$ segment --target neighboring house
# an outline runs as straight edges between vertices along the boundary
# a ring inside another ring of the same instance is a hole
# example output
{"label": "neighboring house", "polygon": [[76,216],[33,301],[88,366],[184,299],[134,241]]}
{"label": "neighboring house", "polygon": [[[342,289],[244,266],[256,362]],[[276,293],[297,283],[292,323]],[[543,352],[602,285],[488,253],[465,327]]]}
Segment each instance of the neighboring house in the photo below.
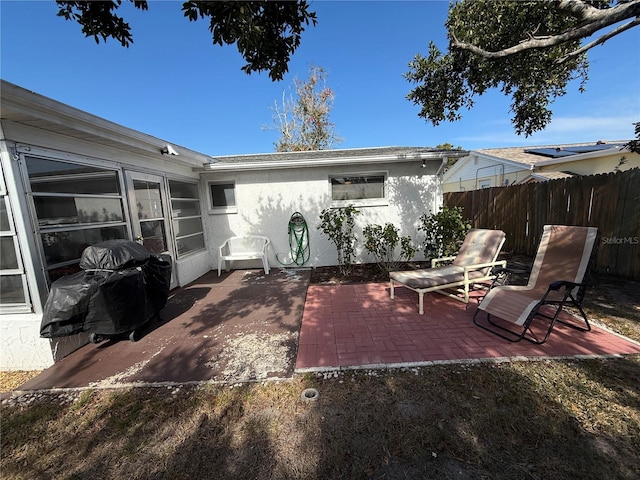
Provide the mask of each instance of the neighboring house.
{"label": "neighboring house", "polygon": [[[199,278],[217,265],[218,245],[232,235],[261,234],[271,238],[270,265],[279,266],[278,258],[287,264],[289,251],[288,222],[293,212],[301,212],[308,223],[311,255],[307,266],[332,265],[338,261],[335,248],[317,228],[321,210],[353,203],[360,211],[356,231],[369,223],[393,222],[405,234],[414,235],[420,214],[438,209],[442,202],[441,175],[448,158],[460,157],[468,152],[445,151],[416,147],[392,147],[211,157],[122,126],[2,81],[0,127],[0,310],[0,370],[42,369],[89,341],[85,334],[51,340],[39,338],[40,321],[51,283],[62,276],[76,272],[83,248],[103,240],[123,238],[142,242],[151,252],[171,255],[173,263],[172,287],[183,286]],[[360,247],[357,262],[373,261]]]}
{"label": "neighboring house", "polygon": [[578,144],[526,147],[484,149],[470,151],[468,156],[457,161],[443,176],[443,192],[449,192],[470,190],[537,181],[543,181],[577,175],[591,175],[640,167],[640,155],[629,151],[624,145],[629,141],[604,142],[600,141],[589,144]]}

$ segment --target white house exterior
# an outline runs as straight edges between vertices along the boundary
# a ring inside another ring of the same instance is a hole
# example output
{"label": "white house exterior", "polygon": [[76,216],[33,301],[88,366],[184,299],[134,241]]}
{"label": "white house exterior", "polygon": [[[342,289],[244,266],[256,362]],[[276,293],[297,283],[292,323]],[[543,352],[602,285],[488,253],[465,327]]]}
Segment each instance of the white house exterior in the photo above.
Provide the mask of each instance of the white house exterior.
{"label": "white house exterior", "polygon": [[624,145],[629,141],[599,142],[589,143],[523,147],[495,148],[470,151],[467,156],[457,161],[443,176],[443,193],[510,185],[532,181],[543,181],[577,175],[591,175],[640,167],[640,155],[629,151]]}
{"label": "white house exterior", "polygon": [[[213,245],[219,245],[229,236],[249,234],[265,235],[271,239],[270,264],[276,266],[290,262],[289,250],[288,221],[293,213],[300,212],[306,220],[309,230],[310,255],[309,266],[336,265],[337,256],[335,247],[318,228],[320,213],[323,209],[353,204],[359,211],[356,220],[356,234],[360,235],[364,226],[373,223],[381,225],[389,221],[397,226],[403,235],[415,236],[420,215],[439,208],[442,199],[439,174],[442,170],[444,153],[420,148],[386,147],[382,148],[246,155],[214,158],[212,163],[203,168],[202,177],[203,187],[208,191],[220,184],[234,187],[236,204],[232,209],[217,209],[211,205],[212,195],[208,195],[207,227]],[[369,198],[340,200],[348,189],[362,189],[364,184],[370,191]],[[357,262],[373,261],[359,245]]]}
{"label": "white house exterior", "polygon": [[[60,358],[88,342],[87,334],[48,340],[39,337],[43,309],[51,283],[61,276],[78,271],[78,261],[85,246],[116,237],[140,241],[152,252],[171,255],[173,263],[172,287],[185,286],[217,266],[218,246],[231,235],[260,234],[271,238],[270,265],[276,267],[288,261],[289,243],[287,225],[293,212],[302,212],[309,226],[310,258],[306,266],[337,264],[336,249],[317,228],[321,210],[351,203],[359,209],[358,232],[365,224],[393,222],[404,234],[414,235],[420,214],[437,210],[442,201],[441,174],[447,158],[466,154],[415,147],[399,147],[212,157],[116,124],[2,81],[0,128],[0,242],[0,370],[26,370],[46,368]],[[372,261],[361,248],[357,253],[359,262]]]}

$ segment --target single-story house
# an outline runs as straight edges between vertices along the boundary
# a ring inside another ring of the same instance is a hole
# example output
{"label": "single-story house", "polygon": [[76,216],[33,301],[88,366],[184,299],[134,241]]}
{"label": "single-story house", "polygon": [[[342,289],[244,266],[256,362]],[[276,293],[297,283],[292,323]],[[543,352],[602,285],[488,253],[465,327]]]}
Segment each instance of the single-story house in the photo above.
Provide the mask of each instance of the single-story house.
{"label": "single-story house", "polygon": [[609,142],[599,141],[588,144],[575,144],[471,150],[466,157],[460,159],[446,171],[443,177],[443,193],[452,192],[525,183],[533,181],[544,181],[578,175],[592,175],[640,167],[640,155],[631,151],[624,146],[629,141],[619,141]]}
{"label": "single-story house", "polygon": [[[170,255],[173,264],[172,287],[184,286],[217,267],[218,247],[230,236],[257,234],[270,237],[269,263],[276,267],[287,262],[289,247],[288,222],[294,212],[301,212],[309,226],[310,257],[305,267],[337,264],[336,249],[318,229],[320,211],[353,203],[361,212],[356,229],[361,230],[365,224],[393,222],[404,235],[415,235],[420,214],[438,209],[442,202],[441,175],[448,159],[468,153],[417,147],[388,147],[213,157],[114,123],[1,80],[0,151],[1,168],[0,195],[0,370],[42,369],[88,342],[88,334],[46,340],[38,336],[43,310],[51,284],[58,278],[78,271],[80,255],[86,246],[110,239],[138,240],[152,252]],[[359,249],[357,262],[373,261],[363,249]]]}

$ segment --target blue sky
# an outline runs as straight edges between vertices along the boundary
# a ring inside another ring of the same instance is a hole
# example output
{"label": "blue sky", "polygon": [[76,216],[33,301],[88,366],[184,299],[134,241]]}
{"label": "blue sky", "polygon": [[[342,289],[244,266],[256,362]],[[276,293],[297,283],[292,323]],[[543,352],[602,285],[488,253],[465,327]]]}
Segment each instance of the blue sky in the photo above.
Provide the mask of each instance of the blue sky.
{"label": "blue sky", "polygon": [[189,22],[180,11],[181,1],[151,1],[149,11],[141,12],[126,4],[120,10],[132,27],[134,43],[128,50],[113,40],[98,44],[82,35],[79,25],[57,17],[55,1],[1,1],[1,45],[0,76],[5,80],[109,120],[202,153],[217,155],[272,152],[279,133],[263,128],[272,124],[273,104],[292,88],[294,77],[306,79],[311,63],[328,71],[328,83],[336,96],[331,118],[344,141],[337,148],[388,146],[433,146],[447,142],[466,149],[630,139],[634,136],[632,122],[640,121],[640,28],[635,28],[590,51],[589,59],[591,66],[586,93],[579,93],[577,82],[553,106],[554,120],[547,129],[528,138],[514,134],[510,122],[509,99],[496,90],[478,98],[473,110],[463,112],[463,120],[434,127],[417,116],[419,108],[404,98],[412,86],[402,77],[416,53],[426,54],[430,39],[446,51],[445,22],[449,3],[442,1],[385,2],[381,1],[312,1],[319,23],[305,31],[283,82],[272,82],[266,73],[247,75],[240,70],[244,62],[234,46],[221,47],[212,45],[207,21]]}

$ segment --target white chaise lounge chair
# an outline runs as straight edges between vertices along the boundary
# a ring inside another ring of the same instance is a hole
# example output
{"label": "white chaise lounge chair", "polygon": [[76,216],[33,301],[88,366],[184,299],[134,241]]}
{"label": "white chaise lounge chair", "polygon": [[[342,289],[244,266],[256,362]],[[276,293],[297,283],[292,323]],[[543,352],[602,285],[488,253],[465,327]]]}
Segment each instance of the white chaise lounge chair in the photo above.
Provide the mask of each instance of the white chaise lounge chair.
{"label": "white chaise lounge chair", "polygon": [[[496,266],[506,267],[506,261],[496,261],[506,237],[502,230],[470,229],[456,257],[448,257],[432,260],[432,268],[409,271],[390,272],[390,297],[394,299],[394,290],[396,286],[403,286],[417,292],[419,296],[419,314],[424,314],[424,294],[430,292],[442,293],[458,300],[468,303],[469,299],[469,291],[473,284],[491,281],[496,277],[491,271]],[[450,265],[435,267],[446,260],[453,260]],[[461,290],[452,293],[451,289]]]}

